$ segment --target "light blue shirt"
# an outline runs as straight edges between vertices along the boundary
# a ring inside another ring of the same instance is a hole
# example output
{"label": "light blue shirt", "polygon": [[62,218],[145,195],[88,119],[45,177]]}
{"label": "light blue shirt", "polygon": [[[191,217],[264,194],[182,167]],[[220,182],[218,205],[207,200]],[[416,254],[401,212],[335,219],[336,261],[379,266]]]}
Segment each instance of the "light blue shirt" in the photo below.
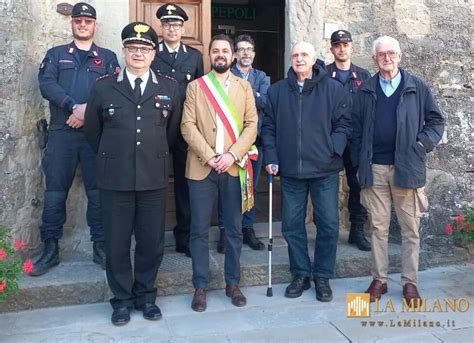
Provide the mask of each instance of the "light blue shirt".
{"label": "light blue shirt", "polygon": [[379,82],[382,90],[387,97],[390,97],[396,90],[400,84],[401,82],[401,75],[400,70],[397,75],[392,79],[390,80],[385,80],[379,73]]}

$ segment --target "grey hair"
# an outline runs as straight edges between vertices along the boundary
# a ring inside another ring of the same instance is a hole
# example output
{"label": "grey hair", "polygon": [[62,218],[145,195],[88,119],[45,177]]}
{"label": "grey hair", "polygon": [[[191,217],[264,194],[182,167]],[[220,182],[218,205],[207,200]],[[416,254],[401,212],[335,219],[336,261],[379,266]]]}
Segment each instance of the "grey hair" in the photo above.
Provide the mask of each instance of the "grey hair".
{"label": "grey hair", "polygon": [[372,56],[376,56],[377,49],[379,45],[385,44],[389,44],[393,46],[396,53],[401,53],[401,50],[399,42],[394,38],[389,36],[381,36],[374,41],[372,47]]}
{"label": "grey hair", "polygon": [[294,49],[299,46],[306,48],[311,56],[311,57],[316,58],[316,51],[314,47],[311,43],[303,41],[298,41],[292,46],[291,51],[292,53]]}

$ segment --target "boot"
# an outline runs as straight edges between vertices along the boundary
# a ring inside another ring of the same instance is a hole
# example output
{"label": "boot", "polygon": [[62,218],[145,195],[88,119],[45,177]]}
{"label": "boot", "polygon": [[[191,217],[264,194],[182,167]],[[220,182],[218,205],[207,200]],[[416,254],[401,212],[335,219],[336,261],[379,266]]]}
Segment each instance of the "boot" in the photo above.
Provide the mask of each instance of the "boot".
{"label": "boot", "polygon": [[106,266],[106,264],[105,243],[102,241],[96,241],[98,242],[93,242],[93,262],[100,265],[103,270],[105,270]]}
{"label": "boot", "polygon": [[39,276],[44,274],[50,270],[53,267],[59,264],[60,260],[59,259],[59,252],[58,239],[51,238],[44,241],[44,248],[43,252],[41,256],[34,265],[33,271],[28,275],[35,276]]}
{"label": "boot", "polygon": [[371,245],[369,241],[365,238],[363,230],[363,226],[353,225],[351,225],[351,227],[348,242],[350,244],[352,244],[357,246],[359,250],[366,251],[371,251]]}
{"label": "boot", "polygon": [[219,236],[219,240],[217,246],[217,252],[220,254],[224,254],[225,252],[225,230],[224,228],[220,228],[219,231],[220,232]]}
{"label": "boot", "polygon": [[256,237],[254,229],[250,228],[243,228],[243,243],[248,245],[248,246],[254,250],[265,250],[265,245]]}

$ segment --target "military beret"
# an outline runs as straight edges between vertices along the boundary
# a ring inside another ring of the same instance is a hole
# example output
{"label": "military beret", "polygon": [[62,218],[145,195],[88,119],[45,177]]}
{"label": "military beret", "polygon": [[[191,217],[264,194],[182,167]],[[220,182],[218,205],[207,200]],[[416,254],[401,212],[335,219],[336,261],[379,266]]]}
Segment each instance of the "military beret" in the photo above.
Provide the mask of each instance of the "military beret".
{"label": "military beret", "polygon": [[331,44],[339,43],[341,42],[345,43],[352,42],[351,33],[345,30],[339,30],[334,32],[333,32],[331,36]]}
{"label": "military beret", "polygon": [[160,20],[167,20],[169,21],[174,20],[187,21],[188,17],[185,11],[179,6],[175,4],[169,3],[167,3],[158,8],[158,9],[156,13],[157,18]]}
{"label": "military beret", "polygon": [[121,34],[122,44],[133,42],[152,45],[154,49],[158,43],[158,37],[154,29],[149,25],[143,22],[133,22],[124,27]]}
{"label": "military beret", "polygon": [[72,9],[71,16],[72,17],[80,17],[80,16],[93,18],[96,19],[96,12],[95,8],[88,4],[83,2],[79,2],[74,5]]}

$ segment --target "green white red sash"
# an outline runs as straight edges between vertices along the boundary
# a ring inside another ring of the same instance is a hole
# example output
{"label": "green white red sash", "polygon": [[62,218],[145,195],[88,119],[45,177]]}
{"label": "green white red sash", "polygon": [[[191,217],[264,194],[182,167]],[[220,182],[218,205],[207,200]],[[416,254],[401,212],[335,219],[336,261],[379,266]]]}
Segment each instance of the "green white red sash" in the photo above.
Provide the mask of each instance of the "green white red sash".
{"label": "green white red sash", "polygon": [[[198,83],[209,101],[210,101],[218,116],[222,122],[231,139],[233,145],[240,135],[243,129],[243,124],[240,119],[234,106],[227,95],[225,91],[213,73],[214,72],[210,72],[197,80]],[[250,210],[254,205],[253,182],[253,172],[251,160],[257,160],[258,156],[258,152],[256,146],[252,145],[249,150],[238,164],[239,166],[239,176],[241,188],[242,204],[242,213]]]}

